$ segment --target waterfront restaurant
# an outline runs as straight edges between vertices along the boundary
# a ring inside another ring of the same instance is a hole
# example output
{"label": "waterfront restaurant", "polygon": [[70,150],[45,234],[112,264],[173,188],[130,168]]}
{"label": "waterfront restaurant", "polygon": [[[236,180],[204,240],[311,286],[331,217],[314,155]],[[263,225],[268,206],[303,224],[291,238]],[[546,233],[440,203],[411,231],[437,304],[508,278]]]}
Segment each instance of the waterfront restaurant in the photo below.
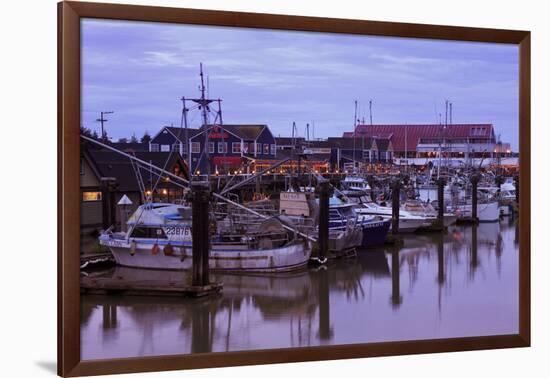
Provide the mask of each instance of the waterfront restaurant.
{"label": "waterfront restaurant", "polygon": [[392,142],[394,163],[399,164],[410,164],[423,165],[435,160],[441,156],[447,160],[458,164],[487,161],[488,162],[497,157],[505,158],[514,157],[508,143],[497,142],[494,128],[492,124],[417,124],[367,125],[361,124],[356,127],[355,131],[344,132],[343,137],[350,138],[372,137],[376,138],[382,136]]}
{"label": "waterfront restaurant", "polygon": [[[190,165],[190,171],[195,175],[205,174],[209,167],[211,175],[220,174],[235,174],[250,173],[255,170],[254,165],[256,160],[266,161],[276,163],[276,141],[267,125],[249,125],[225,124],[223,125],[210,125],[196,129],[187,128],[187,134],[189,141],[191,159],[189,159],[185,142],[185,129],[174,127],[165,127],[156,135],[152,139],[150,145],[150,151],[178,151]],[[208,150],[204,152],[205,139],[208,140]],[[208,133],[207,139],[205,133]]]}

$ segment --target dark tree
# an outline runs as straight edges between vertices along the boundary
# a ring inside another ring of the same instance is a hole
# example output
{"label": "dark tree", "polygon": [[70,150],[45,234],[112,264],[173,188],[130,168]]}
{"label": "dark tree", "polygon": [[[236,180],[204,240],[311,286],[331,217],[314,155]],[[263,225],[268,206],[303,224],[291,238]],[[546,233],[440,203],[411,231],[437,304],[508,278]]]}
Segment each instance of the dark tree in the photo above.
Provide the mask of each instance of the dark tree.
{"label": "dark tree", "polygon": [[142,138],[141,139],[141,143],[144,143],[149,144],[152,138],[151,137],[148,133],[146,130]]}
{"label": "dark tree", "polygon": [[138,143],[138,140],[135,134],[136,133],[133,133],[130,140],[130,143]]}

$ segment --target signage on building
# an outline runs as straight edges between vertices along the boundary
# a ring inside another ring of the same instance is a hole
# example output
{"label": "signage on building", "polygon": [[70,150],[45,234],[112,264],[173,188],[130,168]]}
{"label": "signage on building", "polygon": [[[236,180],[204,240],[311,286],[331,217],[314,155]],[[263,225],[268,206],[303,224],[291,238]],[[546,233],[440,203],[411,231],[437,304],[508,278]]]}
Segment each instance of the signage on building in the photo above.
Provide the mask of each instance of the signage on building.
{"label": "signage on building", "polygon": [[304,149],[304,154],[330,154],[331,152],[331,148],[308,148]]}

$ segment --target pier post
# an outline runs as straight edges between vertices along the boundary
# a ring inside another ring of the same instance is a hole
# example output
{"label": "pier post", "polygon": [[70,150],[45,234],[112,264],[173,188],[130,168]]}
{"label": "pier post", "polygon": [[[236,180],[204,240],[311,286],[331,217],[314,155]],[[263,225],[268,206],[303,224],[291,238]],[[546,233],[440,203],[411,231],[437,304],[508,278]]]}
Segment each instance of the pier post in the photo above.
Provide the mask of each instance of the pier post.
{"label": "pier post", "polygon": [[319,197],[319,214],[318,237],[318,258],[322,259],[328,256],[329,226],[329,199],[332,194],[332,191],[328,180],[319,178],[317,187],[316,188],[316,192]]}
{"label": "pier post", "polygon": [[515,195],[516,204],[519,209],[520,192],[520,188],[519,175],[515,175],[514,177]]}
{"label": "pier post", "polygon": [[395,179],[392,183],[392,234],[397,234],[399,230],[399,224],[400,202],[400,188],[401,184],[399,179]]}
{"label": "pier post", "polygon": [[116,223],[116,217],[114,196],[114,192],[116,184],[116,179],[113,177],[105,177],[101,179],[100,185],[102,204],[102,226],[104,230],[105,230]]}
{"label": "pier post", "polygon": [[445,179],[441,177],[437,180],[438,205],[438,219],[439,227],[444,228],[444,212],[445,208],[444,199],[444,193]]}
{"label": "pier post", "polygon": [[204,286],[209,284],[209,246],[210,242],[209,227],[209,217],[210,191],[208,182],[192,182],[191,187],[192,215],[192,286]]}
{"label": "pier post", "polygon": [[470,179],[472,186],[472,207],[471,216],[473,221],[476,222],[478,221],[477,212],[477,205],[478,201],[477,194],[478,183],[480,178],[478,174],[476,173],[470,177]]}
{"label": "pier post", "polygon": [[369,186],[371,190],[370,191],[371,200],[374,202],[376,202],[376,196],[374,188],[375,180],[372,174],[367,177],[367,181]]}

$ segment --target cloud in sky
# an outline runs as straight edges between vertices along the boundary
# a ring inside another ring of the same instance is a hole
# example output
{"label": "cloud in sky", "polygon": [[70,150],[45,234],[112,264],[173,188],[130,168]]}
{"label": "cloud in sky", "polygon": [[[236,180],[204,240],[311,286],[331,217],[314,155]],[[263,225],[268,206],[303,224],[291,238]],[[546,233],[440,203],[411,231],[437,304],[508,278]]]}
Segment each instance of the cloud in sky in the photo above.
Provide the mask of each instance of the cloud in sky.
{"label": "cloud in sky", "polygon": [[[444,111],[445,98],[453,102],[453,122],[458,123],[493,123],[504,140],[518,146],[518,48],[512,45],[444,41],[302,32],[101,20],[82,21],[82,122],[86,127],[98,128],[96,120],[101,110],[115,110],[107,125],[108,133],[115,138],[142,135],[145,130],[155,134],[163,125],[180,124],[181,96],[198,97],[199,65],[202,61],[208,79],[210,97],[223,99],[224,122],[229,123],[267,123],[276,135],[290,135],[293,120],[297,122],[300,132],[305,129],[305,124],[315,122],[315,137],[337,136],[353,127],[354,100],[359,100],[359,115],[368,119],[368,101],[373,100],[373,122],[378,123],[434,123]],[[199,117],[192,117],[194,127],[199,126]]]}

